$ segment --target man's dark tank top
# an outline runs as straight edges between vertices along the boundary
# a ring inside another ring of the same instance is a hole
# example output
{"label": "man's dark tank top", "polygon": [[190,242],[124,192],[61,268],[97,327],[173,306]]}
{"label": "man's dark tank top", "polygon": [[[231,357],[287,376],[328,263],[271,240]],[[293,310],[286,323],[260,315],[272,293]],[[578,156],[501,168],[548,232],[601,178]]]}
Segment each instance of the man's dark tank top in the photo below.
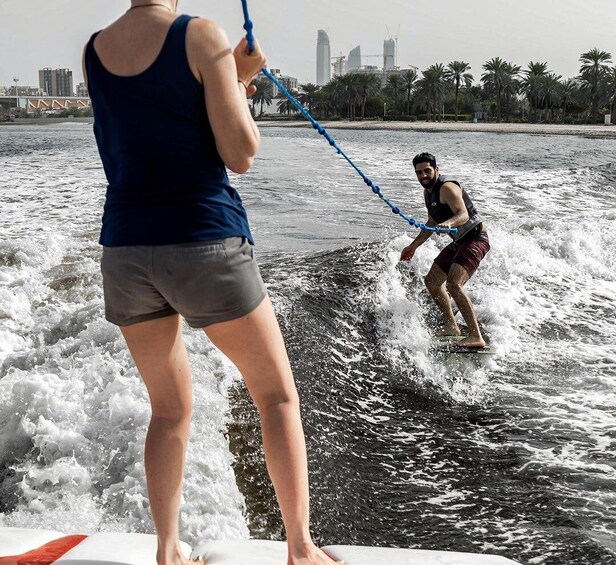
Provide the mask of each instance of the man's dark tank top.
{"label": "man's dark tank top", "polygon": [[424,197],[426,206],[431,217],[439,224],[444,222],[453,217],[454,213],[448,205],[440,202],[440,191],[442,186],[447,182],[453,182],[461,188],[463,200],[469,216],[469,220],[463,225],[458,227],[458,232],[448,234],[457,242],[461,239],[477,226],[482,223],[482,218],[478,213],[474,204],[465,190],[457,180],[440,175],[431,190],[424,189]]}
{"label": "man's dark tank top", "polygon": [[159,55],[151,66],[138,75],[126,77],[115,75],[105,69],[94,48],[95,33],[86,46],[85,58],[88,86],[95,118],[94,132],[108,183],[99,243],[106,246],[159,245],[204,241],[236,236],[252,239],[245,210],[238,193],[230,184],[225,167],[218,153],[206,111],[203,88],[190,69],[186,52],[186,32],[191,16],[181,15],[171,25]]}

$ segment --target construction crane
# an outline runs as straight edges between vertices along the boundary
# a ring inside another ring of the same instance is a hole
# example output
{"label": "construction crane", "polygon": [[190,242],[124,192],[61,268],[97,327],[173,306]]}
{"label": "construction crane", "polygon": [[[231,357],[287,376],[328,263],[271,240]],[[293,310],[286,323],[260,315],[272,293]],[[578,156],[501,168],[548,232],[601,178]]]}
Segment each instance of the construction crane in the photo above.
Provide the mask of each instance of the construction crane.
{"label": "construction crane", "polygon": [[344,64],[346,57],[341,52],[339,56],[331,57],[331,65],[333,68],[333,76],[339,76],[344,74]]}

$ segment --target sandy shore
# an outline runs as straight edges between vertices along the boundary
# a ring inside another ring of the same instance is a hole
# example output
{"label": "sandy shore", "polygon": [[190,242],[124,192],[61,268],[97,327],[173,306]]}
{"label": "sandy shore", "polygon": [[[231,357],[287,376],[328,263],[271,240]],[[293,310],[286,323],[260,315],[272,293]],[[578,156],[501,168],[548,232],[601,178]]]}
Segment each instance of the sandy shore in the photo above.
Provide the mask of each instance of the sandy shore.
{"label": "sandy shore", "polygon": [[[516,133],[544,135],[571,135],[601,138],[616,138],[616,126],[596,125],[535,124],[489,123],[451,122],[407,122],[357,121],[353,122],[341,121],[328,122],[324,121],[320,124],[327,129],[341,129],[415,131],[434,132],[450,132],[454,131],[467,132]],[[268,121],[257,121],[259,127],[313,127],[308,121]]]}
{"label": "sandy shore", "polygon": [[[459,131],[466,132],[517,133],[543,135],[569,135],[599,138],[616,138],[616,125],[587,125],[490,123],[450,122],[424,122],[360,121],[324,121],[320,124],[328,130],[342,129],[404,131],[445,132]],[[0,122],[0,126],[35,125],[48,125],[64,123],[78,123],[93,124],[93,118],[21,118],[12,123],[6,122]],[[312,128],[311,124],[305,120],[259,120],[257,123],[260,128],[275,127]]]}

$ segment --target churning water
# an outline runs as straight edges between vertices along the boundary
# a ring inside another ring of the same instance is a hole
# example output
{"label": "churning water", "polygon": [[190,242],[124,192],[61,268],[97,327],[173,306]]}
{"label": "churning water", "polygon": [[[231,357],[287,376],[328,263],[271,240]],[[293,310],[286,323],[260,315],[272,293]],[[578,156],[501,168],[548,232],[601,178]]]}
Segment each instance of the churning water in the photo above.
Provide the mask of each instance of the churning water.
{"label": "churning water", "polygon": [[[616,140],[514,134],[333,131],[343,148],[407,214],[425,220],[421,191],[409,162],[415,153],[427,150],[437,155],[442,171],[463,181],[488,223],[492,249],[468,288],[495,356],[443,355],[431,349],[430,328],[436,324],[436,312],[421,281],[446,237],[433,235],[410,263],[398,264],[399,252],[416,233],[386,208],[339,157],[310,129],[264,128],[261,153],[251,173],[233,179],[248,209],[265,280],[281,322],[302,399],[310,462],[314,530],[320,542],[498,553],[527,564],[604,565],[616,561]],[[144,485],[143,444],[149,413],[147,395],[116,328],[104,321],[97,237],[105,184],[90,125],[67,124],[0,129],[0,525],[62,529],[70,533],[103,530],[152,531]],[[181,529],[185,541],[254,535],[279,538],[282,528],[263,465],[257,418],[234,368],[197,331],[185,330],[195,381],[195,410],[187,468]]]}

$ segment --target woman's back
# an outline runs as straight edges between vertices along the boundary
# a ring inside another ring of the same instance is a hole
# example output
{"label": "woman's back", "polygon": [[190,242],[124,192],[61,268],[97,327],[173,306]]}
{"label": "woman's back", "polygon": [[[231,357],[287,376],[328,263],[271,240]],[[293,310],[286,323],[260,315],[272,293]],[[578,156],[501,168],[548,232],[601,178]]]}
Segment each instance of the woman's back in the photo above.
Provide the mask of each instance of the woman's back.
{"label": "woman's back", "polygon": [[192,18],[169,14],[146,19],[125,16],[91,39],[86,48],[85,59],[89,88],[95,115],[95,136],[109,183],[100,242],[106,246],[183,243],[241,236],[252,240],[245,212],[238,194],[230,185],[224,164],[219,155],[205,105],[204,88],[191,68],[186,49],[188,27]]}
{"label": "woman's back", "polygon": [[136,10],[131,10],[99,33],[96,38],[95,47],[105,67],[111,72],[117,75],[128,76],[138,75],[150,67],[160,53],[171,26],[177,18],[177,14],[166,10],[150,9],[147,18],[134,16],[144,16]]}

